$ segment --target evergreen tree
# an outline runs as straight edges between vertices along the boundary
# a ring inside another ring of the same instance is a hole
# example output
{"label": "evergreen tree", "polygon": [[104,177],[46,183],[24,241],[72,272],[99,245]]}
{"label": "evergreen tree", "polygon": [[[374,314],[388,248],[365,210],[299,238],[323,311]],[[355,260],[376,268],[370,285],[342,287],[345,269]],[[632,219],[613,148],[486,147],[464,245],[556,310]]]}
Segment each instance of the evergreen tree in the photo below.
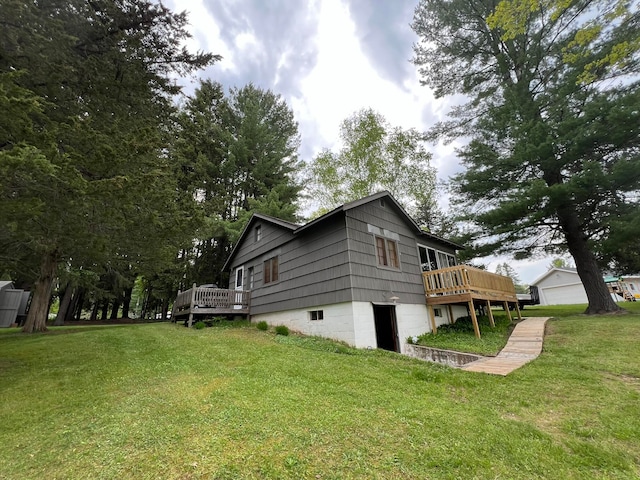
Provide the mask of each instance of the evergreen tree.
{"label": "evergreen tree", "polygon": [[637,192],[640,187],[640,83],[638,79],[638,15],[632,13],[632,4],[597,0],[553,1],[549,2],[516,0],[500,4],[525,5],[512,27],[498,14],[494,0],[422,0],[415,12],[413,27],[421,40],[415,47],[415,59],[424,83],[432,87],[438,97],[460,93],[469,97],[469,102],[452,110],[451,120],[436,127],[432,136],[442,138],[468,137],[471,141],[459,151],[466,170],[454,179],[460,208],[477,227],[476,233],[486,253],[514,252],[517,258],[528,256],[541,249],[547,253],[567,250],[573,258],[589,300],[588,313],[619,311],[602,280],[601,265],[614,227],[622,218],[632,228],[631,220],[640,216]]}
{"label": "evergreen tree", "polygon": [[221,286],[227,283],[226,273],[221,270],[244,223],[252,212],[267,213],[286,220],[295,220],[300,187],[295,178],[300,166],[297,156],[299,141],[298,127],[291,110],[280,96],[260,89],[251,84],[239,89],[232,89],[226,96],[221,84],[203,80],[193,96],[187,100],[179,115],[180,130],[175,143],[175,156],[179,159],[183,172],[184,188],[190,190],[198,202],[203,220],[195,235],[196,243],[188,255],[191,260],[191,268],[187,275],[189,283],[216,283]]}
{"label": "evergreen tree", "polygon": [[[12,270],[16,270],[30,258],[37,259],[32,301],[24,332],[44,331],[51,289],[58,265],[72,259],[75,265],[107,264],[113,256],[150,255],[152,245],[158,245],[161,239],[158,233],[182,215],[168,219],[181,205],[168,159],[164,153],[167,146],[167,128],[172,112],[172,96],[180,91],[172,76],[187,74],[217,59],[211,54],[192,54],[180,46],[186,36],[186,14],[173,14],[161,4],[143,0],[120,2],[109,0],[87,2],[82,0],[37,2],[7,0],[0,3],[0,74],[19,95],[18,101],[9,95],[9,102],[25,102],[30,105],[26,115],[19,116],[25,128],[13,128],[7,142],[3,139],[0,170],[10,172],[0,187],[0,217],[22,214],[23,218],[13,220],[0,238],[15,254]],[[3,111],[1,125],[9,123]]]}

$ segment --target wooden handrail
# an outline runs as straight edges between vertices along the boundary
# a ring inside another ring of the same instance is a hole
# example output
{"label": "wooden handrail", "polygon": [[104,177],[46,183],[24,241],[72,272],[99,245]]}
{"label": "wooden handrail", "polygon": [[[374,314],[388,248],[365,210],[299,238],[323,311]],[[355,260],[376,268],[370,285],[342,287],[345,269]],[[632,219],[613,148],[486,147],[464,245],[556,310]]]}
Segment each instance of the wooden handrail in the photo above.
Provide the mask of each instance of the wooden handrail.
{"label": "wooden handrail", "polygon": [[423,279],[425,290],[427,296],[451,295],[470,293],[494,294],[498,296],[504,296],[516,298],[515,287],[511,278],[476,268],[464,265],[460,265],[436,270],[423,272]]}
{"label": "wooden handrail", "polygon": [[243,309],[249,308],[251,292],[244,290],[232,290],[203,287],[195,287],[183,292],[179,292],[174,303],[174,312],[184,308],[232,308],[239,305]]}

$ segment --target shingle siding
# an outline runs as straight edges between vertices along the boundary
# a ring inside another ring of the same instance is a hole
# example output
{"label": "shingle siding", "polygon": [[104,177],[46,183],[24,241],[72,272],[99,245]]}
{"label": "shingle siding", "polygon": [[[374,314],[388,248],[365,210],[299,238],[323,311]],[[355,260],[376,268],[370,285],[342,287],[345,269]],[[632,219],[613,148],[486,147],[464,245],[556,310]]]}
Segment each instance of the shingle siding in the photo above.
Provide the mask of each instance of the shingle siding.
{"label": "shingle siding", "polygon": [[[248,268],[253,267],[254,279],[251,300],[251,313],[256,315],[280,311],[309,308],[346,302],[391,302],[394,295],[403,304],[425,304],[425,295],[422,282],[417,243],[455,254],[452,248],[431,239],[422,237],[391,200],[382,204],[378,199],[334,214],[294,234],[293,230],[258,219],[245,234],[231,265],[231,289],[235,278],[233,273],[238,266],[243,265],[245,269],[245,288],[248,288]],[[375,242],[376,232],[397,241],[400,269],[378,266]],[[274,256],[278,256],[279,277],[277,281],[263,285],[263,261]],[[261,226],[261,240],[255,243],[255,228]]]}
{"label": "shingle siding", "polygon": [[[379,202],[375,201],[346,212],[352,271],[353,301],[390,302],[392,296],[398,297],[400,303],[425,304],[425,294],[423,289],[414,230],[406,223],[389,201],[383,207]],[[369,225],[379,228],[384,237],[384,229],[396,236],[399,252],[400,270],[378,266],[375,245],[375,234],[369,231]]]}
{"label": "shingle siding", "polygon": [[[245,268],[254,266],[254,288],[252,292],[251,311],[254,315],[276,311],[304,308],[327,304],[351,301],[348,250],[343,218],[337,217],[327,218],[322,229],[297,235],[279,247],[268,250],[255,250],[263,255],[240,255],[248,247],[244,244],[233,263],[233,269],[241,264],[243,257]],[[263,286],[263,260],[278,255],[279,267],[279,281]]]}
{"label": "shingle siding", "polygon": [[[236,267],[256,258],[261,257],[283,244],[294,238],[292,231],[279,226],[262,221],[258,221],[252,227],[245,240],[236,253],[232,267],[232,272]],[[255,226],[261,226],[261,239],[257,243],[255,240]]]}

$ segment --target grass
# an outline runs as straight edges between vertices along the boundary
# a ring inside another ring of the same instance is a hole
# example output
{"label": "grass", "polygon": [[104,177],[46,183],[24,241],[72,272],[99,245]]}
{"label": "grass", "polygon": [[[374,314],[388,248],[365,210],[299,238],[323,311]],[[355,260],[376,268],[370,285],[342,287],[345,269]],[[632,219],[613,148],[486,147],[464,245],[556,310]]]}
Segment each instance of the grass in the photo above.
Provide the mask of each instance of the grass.
{"label": "grass", "polygon": [[331,341],[310,337],[280,336],[245,326],[220,325],[196,331],[172,324],[53,328],[52,333],[27,336],[8,328],[0,334],[0,479],[63,478],[285,479],[290,478],[333,479],[452,479],[457,478],[634,479],[640,477],[640,365],[637,354],[640,337],[640,313],[630,315],[590,317],[573,315],[548,322],[543,354],[535,361],[505,377],[467,372],[379,351],[358,350]]}
{"label": "grass", "polygon": [[[470,318],[462,320],[458,319],[454,325],[444,325],[438,328],[437,333],[426,333],[420,336],[418,344],[436,348],[493,356],[498,354],[506,344],[514,324],[509,322],[507,314],[500,310],[493,310],[495,327],[491,327],[487,317],[477,317],[481,333],[481,339],[475,337]],[[588,305],[583,305],[527,306],[525,310],[520,311],[523,317],[547,317],[558,318],[570,316],[580,316],[585,310]],[[640,313],[640,301],[631,303],[619,304],[631,313]],[[512,316],[517,319],[516,313],[512,311]]]}
{"label": "grass", "polygon": [[495,311],[494,316],[495,327],[491,327],[488,317],[478,317],[478,322],[481,333],[481,338],[476,338],[472,325],[470,317],[459,319],[452,325],[444,325],[438,328],[436,333],[425,333],[419,337],[418,344],[436,348],[486,355],[496,355],[504,346],[507,342],[512,325],[506,314]]}

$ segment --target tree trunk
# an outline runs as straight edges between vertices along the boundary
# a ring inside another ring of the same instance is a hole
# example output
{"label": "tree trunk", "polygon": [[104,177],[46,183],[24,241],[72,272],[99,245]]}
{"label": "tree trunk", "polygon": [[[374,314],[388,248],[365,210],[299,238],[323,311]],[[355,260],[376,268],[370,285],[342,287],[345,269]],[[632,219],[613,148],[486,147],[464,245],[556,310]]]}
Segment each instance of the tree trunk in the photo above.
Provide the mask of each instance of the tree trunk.
{"label": "tree trunk", "polygon": [[581,230],[579,220],[572,205],[569,203],[558,209],[558,218],[566,240],[568,249],[574,260],[579,277],[585,289],[589,304],[584,314],[595,314],[616,313],[624,311],[613,299],[605,283],[596,259],[588,244],[588,240]]}
{"label": "tree trunk", "polygon": [[72,297],[73,289],[71,286],[70,282],[68,282],[64,290],[63,296],[60,299],[59,309],[53,326],[60,326],[64,325],[64,322],[67,317],[67,312],[68,312]]}
{"label": "tree trunk", "polygon": [[141,318],[144,319],[147,317],[148,313],[149,305],[151,297],[152,288],[150,285],[146,290],[143,296],[143,303],[141,315]]}
{"label": "tree trunk", "polygon": [[78,302],[78,298],[80,290],[79,286],[72,289],[74,290],[73,291],[72,298],[68,309],[66,313],[65,320],[65,321],[69,321],[73,320]]}
{"label": "tree trunk", "polygon": [[129,318],[129,313],[131,301],[133,287],[129,287],[124,289],[124,295],[122,309],[123,310],[122,315],[123,318]]}
{"label": "tree trunk", "polygon": [[162,304],[162,319],[163,321],[167,321],[168,319],[168,314],[169,300],[168,298],[164,298]]}
{"label": "tree trunk", "polygon": [[101,316],[101,320],[105,321],[106,320],[107,320],[108,315],[109,303],[110,303],[108,298],[104,298],[103,301]]}
{"label": "tree trunk", "polygon": [[94,304],[92,310],[90,317],[90,321],[96,321],[97,319],[98,312],[100,303],[100,299],[96,299]]}
{"label": "tree trunk", "polygon": [[118,318],[118,314],[120,307],[120,300],[118,299],[114,299],[112,310],[111,314],[110,319],[116,319]]}
{"label": "tree trunk", "polygon": [[33,295],[28,315],[21,332],[27,333],[42,332],[47,330],[46,325],[47,317],[49,309],[49,303],[53,281],[55,277],[58,260],[57,252],[53,252],[44,255],[41,262],[39,276],[34,284]]}
{"label": "tree trunk", "polygon": [[86,289],[83,287],[78,287],[77,292],[75,299],[75,305],[73,315],[73,317],[69,319],[74,319],[80,322],[84,303]]}

